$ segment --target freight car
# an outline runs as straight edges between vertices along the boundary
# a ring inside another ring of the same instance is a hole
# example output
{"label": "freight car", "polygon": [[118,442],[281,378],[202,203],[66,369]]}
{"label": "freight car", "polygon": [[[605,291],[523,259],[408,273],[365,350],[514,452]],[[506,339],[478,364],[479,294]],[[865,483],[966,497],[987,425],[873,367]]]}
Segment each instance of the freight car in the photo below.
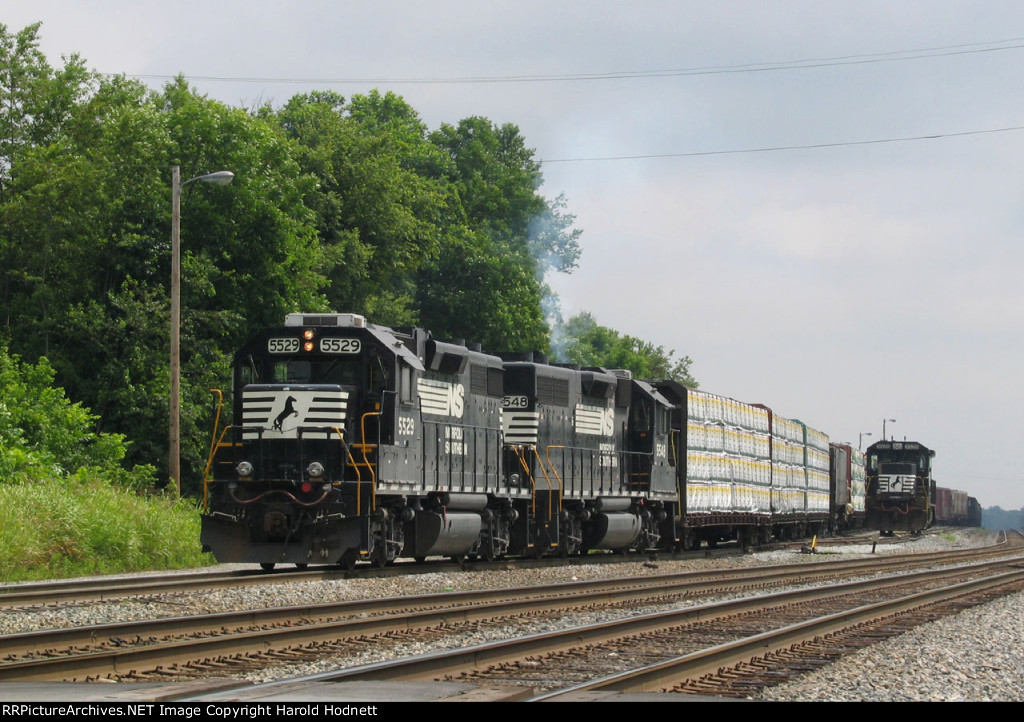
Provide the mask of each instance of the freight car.
{"label": "freight car", "polygon": [[936,493],[931,462],[936,453],[918,442],[885,440],[871,445],[866,452],[866,487],[865,510],[866,527],[888,534],[894,531],[908,531],[918,534],[934,522]]}
{"label": "freight car", "polygon": [[966,526],[968,515],[968,495],[965,491],[936,486],[935,513],[935,525],[952,526]]}
{"label": "freight car", "polygon": [[829,440],[826,434],[762,405],[748,404],[667,381],[643,382],[625,371],[550,364],[536,354],[493,355],[466,343],[437,339],[424,329],[379,327],[354,314],[289,314],[283,326],[261,330],[234,356],[230,425],[217,422],[205,479],[201,542],[222,562],[354,565],[359,560],[384,566],[399,557],[495,558],[510,555],[570,555],[601,549],[621,552],[677,549],[732,540],[747,544],[824,532],[834,525]]}
{"label": "freight car", "polygon": [[982,508],[980,502],[974,497],[968,497],[968,511],[967,526],[979,528],[982,526]]}
{"label": "freight car", "polygon": [[830,443],[830,470],[832,523],[834,531],[842,531],[863,528],[865,520],[865,458],[864,453],[848,444]]}

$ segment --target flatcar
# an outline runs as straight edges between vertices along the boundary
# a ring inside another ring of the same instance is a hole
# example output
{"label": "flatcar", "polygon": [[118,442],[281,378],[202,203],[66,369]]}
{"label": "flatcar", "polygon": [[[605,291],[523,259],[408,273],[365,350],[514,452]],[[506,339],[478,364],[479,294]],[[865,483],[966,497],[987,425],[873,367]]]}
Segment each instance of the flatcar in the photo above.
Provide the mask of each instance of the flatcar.
{"label": "flatcar", "polygon": [[897,531],[921,532],[934,522],[935,514],[934,504],[936,496],[935,483],[932,477],[932,460],[936,453],[917,441],[899,441],[885,440],[871,445],[866,451],[866,487],[865,512],[866,528],[886,533]]}

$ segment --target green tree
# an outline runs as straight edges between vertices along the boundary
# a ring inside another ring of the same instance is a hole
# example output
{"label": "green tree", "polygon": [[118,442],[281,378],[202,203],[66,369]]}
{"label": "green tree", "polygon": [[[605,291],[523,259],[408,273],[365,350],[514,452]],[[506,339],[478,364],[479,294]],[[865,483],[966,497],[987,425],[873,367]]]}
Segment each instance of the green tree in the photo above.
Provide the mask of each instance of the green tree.
{"label": "green tree", "polygon": [[303,170],[316,178],[318,184],[305,200],[316,216],[316,224],[326,255],[330,260],[328,302],[334,308],[364,313],[379,323],[394,325],[413,324],[419,319],[414,303],[416,274],[421,265],[437,255],[450,213],[451,197],[440,170],[448,160],[426,138],[426,128],[414,110],[397,95],[374,92],[364,96],[356,95],[348,103],[337,93],[321,92],[294,96],[277,115],[282,126],[299,147],[297,156]]}
{"label": "green tree", "polygon": [[[543,304],[548,289],[543,280],[550,270],[569,272],[579,259],[578,231],[571,228],[574,218],[565,211],[565,200],[561,196],[551,203],[538,193],[543,180],[540,164],[514,124],[496,125],[482,117],[470,117],[454,125],[444,124],[429,137],[451,160],[448,173],[467,232],[450,236],[451,244],[433,262],[424,266],[417,286],[424,324],[455,336],[481,341],[494,350],[548,349],[549,335]],[[490,311],[481,325],[480,308]],[[485,266],[486,272],[467,271]]]}
{"label": "green tree", "polygon": [[41,23],[35,23],[16,33],[9,32],[6,25],[0,24],[0,101],[0,203],[4,200],[13,164],[23,150],[45,144],[54,139],[71,116],[76,105],[89,91],[95,82],[95,76],[87,71],[76,54],[65,60],[64,68],[54,70],[38,47],[38,36]]}
{"label": "green tree", "polygon": [[515,127],[473,117],[430,133],[414,110],[398,95],[374,92],[347,100],[332,92],[298,95],[277,112],[268,107],[251,114],[203,97],[179,77],[157,93],[125,77],[102,77],[86,71],[76,55],[54,70],[38,48],[38,24],[14,34],[0,25],[0,331],[11,351],[32,364],[45,357],[68,397],[92,409],[92,432],[130,434],[129,463],[151,462],[166,469],[171,166],[180,165],[184,180],[222,168],[235,172],[235,183],[217,190],[200,183],[186,185],[182,202],[182,433],[185,490],[197,490],[207,442],[208,387],[224,385],[232,350],[256,328],[279,323],[289,311],[351,310],[388,325],[420,324],[442,335],[484,342],[489,349],[547,349],[549,332],[542,307],[547,292],[546,273],[571,271],[579,257],[578,235],[562,196],[550,201],[540,195],[541,167]]}
{"label": "green tree", "polygon": [[630,370],[639,379],[671,379],[690,387],[698,387],[690,372],[692,361],[689,357],[674,359],[675,352],[628,335],[622,335],[613,329],[599,325],[592,314],[586,312],[575,315],[557,328],[556,335],[561,341],[556,350],[556,360],[580,365]]}
{"label": "green tree", "polygon": [[[130,451],[133,462],[151,461],[166,469],[169,246],[170,234],[170,166],[181,165],[184,179],[218,168],[236,172],[235,184],[215,190],[187,185],[182,204],[183,277],[182,290],[183,447],[187,488],[196,489],[206,446],[209,386],[222,386],[231,352],[254,328],[280,322],[287,311],[325,309],[324,258],[304,195],[316,180],[302,173],[293,156],[293,145],[275,125],[194,93],[181,78],[157,94],[121,77],[97,82],[86,76],[75,94],[48,79],[55,74],[44,69],[17,76],[39,80],[30,94],[35,108],[65,108],[69,95],[77,99],[47,133],[20,136],[8,158],[9,171],[0,210],[0,281],[3,327],[13,350],[29,360],[51,357],[59,384],[75,399],[96,410],[95,430],[128,433],[139,440]],[[25,50],[19,55],[40,63],[38,56]]]}
{"label": "green tree", "polygon": [[44,357],[38,364],[26,364],[0,346],[0,483],[22,480],[38,481],[96,471],[109,480],[136,487],[151,484],[153,480],[153,466],[136,467],[130,474],[121,465],[127,446],[124,436],[117,434],[97,434],[92,429],[95,417],[79,404],[70,402],[62,389],[53,386],[54,372]]}
{"label": "green tree", "polygon": [[547,349],[547,330],[541,308],[541,291],[530,264],[523,263],[523,258],[505,247],[477,234],[466,232],[463,237],[450,239],[444,246],[439,256],[420,275],[419,302],[424,325],[440,338],[458,338],[479,343],[486,349],[493,351],[535,349]]}

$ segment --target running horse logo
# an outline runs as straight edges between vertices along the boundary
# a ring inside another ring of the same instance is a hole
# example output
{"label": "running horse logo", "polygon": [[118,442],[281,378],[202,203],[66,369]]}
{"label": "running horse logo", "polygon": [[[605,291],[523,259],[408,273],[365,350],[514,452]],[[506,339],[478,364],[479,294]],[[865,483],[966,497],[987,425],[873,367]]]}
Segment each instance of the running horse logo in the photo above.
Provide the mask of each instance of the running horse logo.
{"label": "running horse logo", "polygon": [[285,419],[292,415],[297,415],[298,413],[294,406],[296,399],[290,395],[286,400],[284,409],[276,418],[272,426],[272,430],[277,431],[282,431],[282,424]]}

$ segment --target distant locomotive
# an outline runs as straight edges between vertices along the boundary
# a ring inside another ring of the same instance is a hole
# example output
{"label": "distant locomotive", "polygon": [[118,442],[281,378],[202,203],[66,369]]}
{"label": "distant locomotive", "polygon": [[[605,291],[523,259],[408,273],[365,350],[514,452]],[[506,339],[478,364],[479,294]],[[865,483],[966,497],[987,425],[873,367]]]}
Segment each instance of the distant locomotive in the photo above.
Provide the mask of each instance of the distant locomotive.
{"label": "distant locomotive", "polygon": [[866,486],[865,515],[867,528],[883,532],[904,531],[919,533],[934,523],[936,491],[931,462],[936,454],[918,441],[879,441],[868,448],[866,454]]}
{"label": "distant locomotive", "polygon": [[669,381],[641,382],[626,371],[550,364],[534,353],[494,355],[463,343],[436,339],[425,329],[379,327],[354,314],[290,314],[283,325],[258,332],[233,357],[232,423],[220,429],[219,414],[204,482],[201,543],[222,562],[252,562],[271,569],[275,564],[387,564],[399,557],[497,558],[507,555],[574,555],[592,550],[637,551],[671,550],[734,540],[748,544],[854,527],[863,511],[857,456],[845,445],[830,444],[826,434],[757,404],[748,404]]}

